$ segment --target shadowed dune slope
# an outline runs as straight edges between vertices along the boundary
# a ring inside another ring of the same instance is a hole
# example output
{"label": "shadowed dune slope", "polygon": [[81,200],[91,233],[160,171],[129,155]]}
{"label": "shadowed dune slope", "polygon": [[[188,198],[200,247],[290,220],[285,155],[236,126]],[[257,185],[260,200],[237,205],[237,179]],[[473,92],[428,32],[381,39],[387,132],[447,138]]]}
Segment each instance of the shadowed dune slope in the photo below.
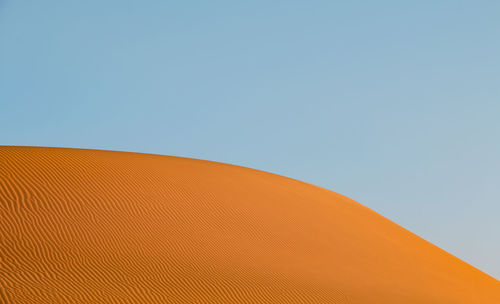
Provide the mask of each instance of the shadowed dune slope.
{"label": "shadowed dune slope", "polygon": [[407,303],[445,303],[500,304],[500,282],[494,279],[354,201],[331,191],[295,180],[256,170],[214,162],[146,154],[73,149],[22,147],[0,147],[0,303],[348,303]]}

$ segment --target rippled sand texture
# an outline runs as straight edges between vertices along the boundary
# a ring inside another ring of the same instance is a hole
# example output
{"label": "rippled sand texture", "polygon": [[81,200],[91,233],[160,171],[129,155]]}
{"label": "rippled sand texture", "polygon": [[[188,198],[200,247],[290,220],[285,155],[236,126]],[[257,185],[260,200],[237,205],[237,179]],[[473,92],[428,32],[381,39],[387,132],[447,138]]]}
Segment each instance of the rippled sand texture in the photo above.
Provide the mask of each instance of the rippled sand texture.
{"label": "rippled sand texture", "polygon": [[367,303],[426,303],[500,304],[500,282],[427,242],[367,208],[343,196],[319,187],[265,172],[219,163],[165,156],[118,152],[71,149],[16,147],[0,147],[0,303]]}

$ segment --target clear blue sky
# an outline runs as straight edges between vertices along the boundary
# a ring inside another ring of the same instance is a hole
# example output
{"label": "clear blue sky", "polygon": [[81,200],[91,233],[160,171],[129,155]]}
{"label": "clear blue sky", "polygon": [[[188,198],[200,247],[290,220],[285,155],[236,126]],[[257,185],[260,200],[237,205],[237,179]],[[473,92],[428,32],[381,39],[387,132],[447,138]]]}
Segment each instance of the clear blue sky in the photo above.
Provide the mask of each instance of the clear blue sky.
{"label": "clear blue sky", "polygon": [[500,278],[500,68],[500,1],[494,1],[273,1],[212,1],[46,0],[42,1],[0,0],[0,144],[75,147],[134,151],[191,157],[232,163],[273,172],[322,186],[353,198],[491,275]]}

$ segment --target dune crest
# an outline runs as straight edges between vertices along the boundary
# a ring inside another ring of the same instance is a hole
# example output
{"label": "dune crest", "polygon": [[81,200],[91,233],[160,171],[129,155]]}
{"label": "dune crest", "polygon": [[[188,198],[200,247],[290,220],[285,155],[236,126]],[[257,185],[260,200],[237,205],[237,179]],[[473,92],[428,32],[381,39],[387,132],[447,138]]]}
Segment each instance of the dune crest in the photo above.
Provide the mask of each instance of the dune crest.
{"label": "dune crest", "polygon": [[382,303],[386,304],[443,303],[500,304],[500,282],[356,202],[334,192],[299,181],[260,171],[221,163],[174,157],[133,153],[75,149],[23,147],[0,147],[0,303],[194,303]]}

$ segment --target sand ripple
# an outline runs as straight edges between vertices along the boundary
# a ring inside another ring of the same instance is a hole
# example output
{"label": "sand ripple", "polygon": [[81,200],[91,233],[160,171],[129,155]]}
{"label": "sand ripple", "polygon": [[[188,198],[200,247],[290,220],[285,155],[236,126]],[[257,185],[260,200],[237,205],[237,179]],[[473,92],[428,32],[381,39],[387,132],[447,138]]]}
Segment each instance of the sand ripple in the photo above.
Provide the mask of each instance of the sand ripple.
{"label": "sand ripple", "polygon": [[371,303],[447,303],[500,304],[500,285],[498,281],[445,252],[358,203],[325,189],[265,172],[219,163],[158,155],[74,149],[11,147],[0,147],[0,303]]}

